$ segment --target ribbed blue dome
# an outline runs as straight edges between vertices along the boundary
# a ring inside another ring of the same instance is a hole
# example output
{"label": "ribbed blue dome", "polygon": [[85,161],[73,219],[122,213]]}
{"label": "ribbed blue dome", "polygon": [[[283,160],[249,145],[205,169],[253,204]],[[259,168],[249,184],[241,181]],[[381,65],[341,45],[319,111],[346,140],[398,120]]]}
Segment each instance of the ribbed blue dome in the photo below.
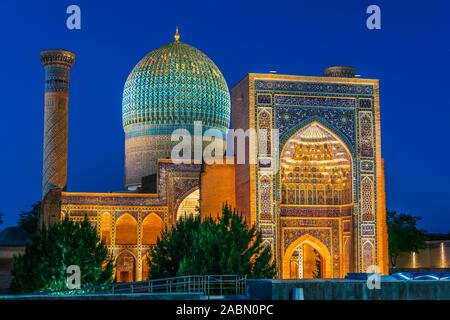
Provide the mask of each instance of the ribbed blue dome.
{"label": "ribbed blue dome", "polygon": [[157,167],[158,159],[170,158],[174,145],[178,142],[171,141],[171,134],[177,129],[186,129],[194,135],[194,121],[201,121],[203,132],[209,129],[216,129],[214,136],[221,135],[223,141],[230,122],[230,95],[225,79],[216,65],[202,52],[180,41],[177,33],[174,41],[151,52],[136,65],[130,74],[124,86],[123,99],[123,125],[125,133],[125,186],[130,189],[140,185],[143,177],[157,173]]}
{"label": "ribbed blue dome", "polygon": [[[217,66],[202,52],[180,41],[174,41],[151,52],[140,61],[131,72],[125,84],[123,95],[123,125],[126,133],[130,133],[135,127],[140,134],[169,134],[174,129],[184,127],[189,128],[196,121],[202,121],[204,127],[224,130],[228,129],[230,118],[230,97],[226,81]],[[147,129],[143,131],[143,125]]]}

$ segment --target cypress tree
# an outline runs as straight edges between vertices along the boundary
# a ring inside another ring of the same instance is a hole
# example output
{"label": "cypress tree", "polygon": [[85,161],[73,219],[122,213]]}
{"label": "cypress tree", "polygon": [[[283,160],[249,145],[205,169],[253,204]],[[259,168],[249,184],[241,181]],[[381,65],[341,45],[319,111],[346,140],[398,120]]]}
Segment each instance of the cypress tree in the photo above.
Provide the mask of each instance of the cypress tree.
{"label": "cypress tree", "polygon": [[17,293],[29,293],[39,291],[62,290],[67,288],[67,268],[72,265],[78,265],[80,269],[81,286],[98,285],[111,282],[113,269],[112,258],[108,253],[106,246],[98,236],[96,231],[87,220],[80,222],[74,222],[66,219],[60,223],[40,229],[33,234],[31,242],[26,246],[25,254],[14,257],[12,273],[14,277],[11,290]]}
{"label": "cypress tree", "polygon": [[176,227],[169,232],[165,231],[151,252],[149,260],[150,277],[156,277],[182,275],[229,274],[237,274],[257,278],[273,278],[276,273],[270,248],[263,244],[260,233],[253,227],[249,228],[241,216],[232,210],[231,206],[224,204],[222,214],[217,221],[210,217],[201,220],[199,217],[182,219],[177,223]]}

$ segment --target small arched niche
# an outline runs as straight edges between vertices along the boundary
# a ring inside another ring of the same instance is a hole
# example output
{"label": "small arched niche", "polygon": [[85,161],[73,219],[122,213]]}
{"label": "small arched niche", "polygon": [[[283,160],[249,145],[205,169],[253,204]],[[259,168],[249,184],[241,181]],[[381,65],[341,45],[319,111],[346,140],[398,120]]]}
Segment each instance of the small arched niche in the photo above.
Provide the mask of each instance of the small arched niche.
{"label": "small arched niche", "polygon": [[157,241],[157,239],[160,235],[163,229],[163,222],[161,218],[156,214],[154,213],[150,213],[152,214],[147,215],[143,221],[142,224],[142,244],[145,245],[155,245]]}
{"label": "small arched niche", "polygon": [[119,245],[130,245],[137,244],[137,233],[138,229],[137,227],[137,223],[134,217],[129,214],[124,214],[119,217],[116,223],[115,243]]}

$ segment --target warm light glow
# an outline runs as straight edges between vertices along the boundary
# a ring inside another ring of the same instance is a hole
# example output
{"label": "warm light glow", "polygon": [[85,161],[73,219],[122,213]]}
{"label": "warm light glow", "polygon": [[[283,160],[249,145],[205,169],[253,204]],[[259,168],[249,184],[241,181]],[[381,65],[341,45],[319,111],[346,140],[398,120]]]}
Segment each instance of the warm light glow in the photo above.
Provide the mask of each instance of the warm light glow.
{"label": "warm light glow", "polygon": [[197,189],[184,198],[179,207],[177,211],[177,220],[181,218],[185,218],[191,216],[193,217],[198,215],[199,213],[199,209],[200,191],[201,190]]}
{"label": "warm light glow", "polygon": [[352,204],[352,179],[351,156],[342,142],[335,137],[327,130],[318,124],[313,123],[309,125],[292,136],[287,142],[281,154],[281,164],[282,204],[332,205]]}
{"label": "warm light glow", "polygon": [[101,215],[101,237],[107,246],[109,246],[111,241],[111,231],[112,221],[110,213],[106,212]]}
{"label": "warm light glow", "polygon": [[416,252],[413,252],[412,255],[412,268],[417,268],[417,263]]}
{"label": "warm light glow", "polygon": [[123,251],[117,258],[116,263],[116,276],[117,282],[131,282],[135,281],[136,262],[134,257],[131,253],[127,251]]}
{"label": "warm light glow", "polygon": [[145,245],[155,245],[157,241],[158,236],[160,235],[163,228],[163,223],[162,219],[158,216],[156,214],[152,213],[145,218],[142,223],[142,244]]}
{"label": "warm light glow", "polygon": [[[323,244],[319,246],[307,240],[302,242],[297,246],[296,246],[291,253],[287,253],[287,270],[285,270],[285,278],[296,279],[303,279],[322,278],[327,277],[326,268],[326,261],[323,252],[320,248]],[[328,270],[328,276],[330,274]]]}
{"label": "warm light glow", "polygon": [[137,245],[137,222],[132,216],[128,214],[123,214],[125,215],[120,216],[116,224],[116,232],[115,237],[116,235],[115,243],[121,245]]}

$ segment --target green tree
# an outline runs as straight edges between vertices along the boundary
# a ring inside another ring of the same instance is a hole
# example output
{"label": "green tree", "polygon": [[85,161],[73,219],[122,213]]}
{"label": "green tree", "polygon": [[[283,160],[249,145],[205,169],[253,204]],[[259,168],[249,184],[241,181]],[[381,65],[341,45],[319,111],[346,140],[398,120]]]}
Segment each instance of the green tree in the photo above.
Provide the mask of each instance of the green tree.
{"label": "green tree", "polygon": [[82,286],[105,284],[111,282],[113,269],[112,258],[108,253],[107,248],[97,235],[96,231],[87,220],[80,222],[75,222],[65,219],[61,223],[40,229],[33,235],[30,243],[26,246],[25,253],[14,258],[12,273],[14,277],[12,285],[13,292],[20,293],[27,293],[39,291],[56,290],[66,289],[67,269],[69,265],[79,265]]}
{"label": "green tree", "polygon": [[178,220],[176,226],[169,233],[166,228],[158,238],[156,246],[151,251],[148,261],[150,270],[149,277],[159,278],[175,276],[180,268],[180,263],[185,256],[189,255],[192,248],[192,244],[196,235],[199,231],[201,223],[200,217],[189,218]]}
{"label": "green tree", "polygon": [[422,218],[406,214],[398,214],[394,211],[387,211],[388,237],[388,241],[390,262],[393,267],[395,267],[397,263],[397,259],[400,253],[418,252],[419,250],[424,248],[425,240],[425,232],[417,228],[416,224]]}
{"label": "green tree", "polygon": [[29,211],[25,211],[27,212],[22,211],[19,216],[19,219],[17,223],[18,226],[26,231],[31,234],[33,234],[37,231],[38,225],[38,218],[40,207],[41,202],[36,202],[36,203],[32,205],[32,209]]}
{"label": "green tree", "polygon": [[151,252],[149,260],[150,276],[155,277],[180,275],[229,274],[238,274],[258,278],[273,278],[276,272],[270,249],[262,243],[261,235],[256,231],[255,227],[249,228],[241,216],[232,211],[230,206],[224,205],[221,216],[217,221],[210,217],[202,220],[198,217],[183,219],[178,222],[175,228],[169,232],[165,231]]}

